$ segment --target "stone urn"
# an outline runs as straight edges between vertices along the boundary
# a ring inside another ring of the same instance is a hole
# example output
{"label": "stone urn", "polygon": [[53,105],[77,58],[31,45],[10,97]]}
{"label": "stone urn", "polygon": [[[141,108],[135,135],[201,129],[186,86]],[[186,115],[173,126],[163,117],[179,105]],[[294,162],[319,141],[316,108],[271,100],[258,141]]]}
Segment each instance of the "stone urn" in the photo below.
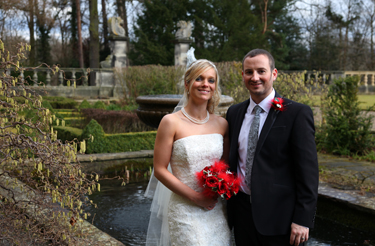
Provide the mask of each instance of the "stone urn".
{"label": "stone urn", "polygon": [[[136,102],[137,102],[139,106],[136,112],[140,120],[146,124],[152,127],[158,128],[160,122],[164,115],[172,113],[175,108],[182,97],[182,95],[172,94],[165,94],[163,95],[154,95],[140,96],[136,98]],[[215,113],[224,117],[229,107],[234,101],[232,97],[224,95],[222,95],[219,105],[216,109]]]}

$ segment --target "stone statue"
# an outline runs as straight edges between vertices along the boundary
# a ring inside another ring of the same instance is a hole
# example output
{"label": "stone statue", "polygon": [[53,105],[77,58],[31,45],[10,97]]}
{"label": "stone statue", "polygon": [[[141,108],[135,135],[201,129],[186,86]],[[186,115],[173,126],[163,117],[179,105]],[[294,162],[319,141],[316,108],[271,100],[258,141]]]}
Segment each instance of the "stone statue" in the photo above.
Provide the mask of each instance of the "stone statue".
{"label": "stone statue", "polygon": [[192,33],[192,25],[190,21],[186,22],[187,21],[180,21],[177,23],[177,27],[179,27],[175,35],[176,39],[189,39]]}
{"label": "stone statue", "polygon": [[123,29],[122,25],[124,21],[119,17],[110,17],[108,21],[109,30],[110,34],[116,36],[125,37],[126,34],[124,28]]}

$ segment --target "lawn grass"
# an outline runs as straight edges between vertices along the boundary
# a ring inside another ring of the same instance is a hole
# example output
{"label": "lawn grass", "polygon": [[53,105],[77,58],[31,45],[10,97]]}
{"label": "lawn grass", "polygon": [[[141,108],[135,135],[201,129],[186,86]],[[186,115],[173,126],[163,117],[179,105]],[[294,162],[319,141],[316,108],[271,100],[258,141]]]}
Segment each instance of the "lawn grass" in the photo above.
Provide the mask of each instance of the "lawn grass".
{"label": "lawn grass", "polygon": [[[372,106],[375,105],[375,95],[358,95],[358,99],[361,104],[360,105],[361,108],[363,109],[367,109],[367,108]],[[315,106],[319,107],[321,103],[321,100],[320,95],[314,95],[313,98],[313,106]]]}

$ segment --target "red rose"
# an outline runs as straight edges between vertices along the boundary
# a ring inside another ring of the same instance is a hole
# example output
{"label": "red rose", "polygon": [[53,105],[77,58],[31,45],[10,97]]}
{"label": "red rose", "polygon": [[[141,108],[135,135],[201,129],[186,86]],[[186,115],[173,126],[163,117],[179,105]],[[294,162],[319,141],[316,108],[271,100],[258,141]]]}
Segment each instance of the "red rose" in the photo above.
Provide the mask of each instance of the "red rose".
{"label": "red rose", "polygon": [[205,184],[209,187],[217,187],[219,182],[219,180],[214,176],[211,176],[207,177]]}
{"label": "red rose", "polygon": [[283,111],[285,110],[285,106],[283,104],[284,100],[282,98],[276,97],[275,98],[271,100],[271,104],[272,108],[274,108],[276,110]]}

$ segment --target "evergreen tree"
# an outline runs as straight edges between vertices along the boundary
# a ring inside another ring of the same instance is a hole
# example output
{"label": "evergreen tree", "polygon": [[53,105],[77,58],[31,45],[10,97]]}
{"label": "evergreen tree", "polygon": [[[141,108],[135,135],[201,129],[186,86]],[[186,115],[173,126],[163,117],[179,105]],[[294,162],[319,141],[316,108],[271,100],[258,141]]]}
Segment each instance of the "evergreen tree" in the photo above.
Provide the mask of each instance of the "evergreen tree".
{"label": "evergreen tree", "polygon": [[261,26],[257,20],[255,15],[250,12],[250,3],[246,0],[239,0],[235,1],[227,0],[213,0],[211,11],[212,19],[210,31],[206,37],[206,46],[202,52],[202,56],[216,62],[225,61],[232,61],[234,60],[241,61],[244,55],[253,48],[262,47],[265,41],[260,34],[261,30]]}
{"label": "evergreen tree", "polygon": [[257,20],[262,27],[262,38],[266,41],[258,48],[263,48],[270,51],[270,53],[275,57],[276,66],[280,69],[289,69],[289,63],[292,58],[287,59],[289,55],[293,54],[292,48],[297,48],[300,39],[299,32],[299,27],[296,19],[289,15],[289,6],[295,3],[295,0],[251,0],[253,13],[257,16]]}
{"label": "evergreen tree", "polygon": [[[178,0],[174,1],[170,0],[145,0],[143,4],[143,15],[139,17],[135,31],[136,39],[133,43],[133,50],[128,54],[134,65],[155,64],[172,65],[174,60],[174,34],[176,30],[176,23],[181,20],[192,21],[193,25],[192,37],[193,41],[192,45],[196,50],[195,54],[197,58],[205,58],[215,62],[228,61],[240,61],[247,52],[255,48],[262,48],[270,51],[274,55],[278,68],[287,69],[287,57],[291,54],[291,48],[298,47],[300,36],[292,32],[300,32],[296,20],[288,15],[288,6],[295,0],[269,0],[266,7],[264,0]],[[287,39],[288,35],[292,37]]]}
{"label": "evergreen tree", "polygon": [[132,61],[133,65],[157,64],[164,65],[174,65],[174,42],[175,38],[174,34],[177,29],[176,23],[181,20],[189,20],[187,13],[187,7],[189,4],[189,0],[145,0],[143,4],[144,6],[143,14],[137,19],[137,26],[134,27],[134,31],[136,38],[132,43],[134,49],[129,52],[129,57]]}

